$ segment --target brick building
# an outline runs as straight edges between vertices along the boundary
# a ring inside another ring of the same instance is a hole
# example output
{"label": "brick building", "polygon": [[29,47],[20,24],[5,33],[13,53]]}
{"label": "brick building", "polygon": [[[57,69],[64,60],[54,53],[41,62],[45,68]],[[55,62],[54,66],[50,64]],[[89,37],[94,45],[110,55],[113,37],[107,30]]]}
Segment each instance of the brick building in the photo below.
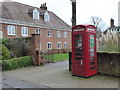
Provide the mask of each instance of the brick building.
{"label": "brick building", "polygon": [[40,8],[35,7],[27,5],[21,3],[15,2],[9,1],[11,2],[5,2],[5,1],[0,3],[0,10],[2,10],[0,16],[0,26],[1,28],[0,33],[0,37],[7,38],[20,38],[31,37],[32,34],[40,34],[40,49],[42,50],[59,49],[70,49],[71,47],[71,27],[61,19],[55,14],[52,12],[47,10],[46,2],[45,4],[41,4]]}

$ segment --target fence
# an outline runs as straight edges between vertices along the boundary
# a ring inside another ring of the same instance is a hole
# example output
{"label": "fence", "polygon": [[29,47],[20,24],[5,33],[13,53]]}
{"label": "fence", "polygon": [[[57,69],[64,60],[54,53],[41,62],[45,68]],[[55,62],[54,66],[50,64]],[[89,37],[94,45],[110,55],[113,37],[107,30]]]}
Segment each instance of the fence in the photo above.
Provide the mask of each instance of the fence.
{"label": "fence", "polygon": [[44,63],[47,63],[54,62],[54,52],[50,51],[45,52],[41,53],[42,58],[43,56]]}

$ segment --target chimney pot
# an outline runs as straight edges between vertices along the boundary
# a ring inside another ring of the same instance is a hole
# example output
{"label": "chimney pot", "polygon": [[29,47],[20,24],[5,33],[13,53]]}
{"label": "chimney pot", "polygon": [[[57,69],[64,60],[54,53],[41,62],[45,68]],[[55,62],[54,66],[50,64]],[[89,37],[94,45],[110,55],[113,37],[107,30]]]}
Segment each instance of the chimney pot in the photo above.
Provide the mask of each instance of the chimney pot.
{"label": "chimney pot", "polygon": [[115,25],[114,24],[114,20],[115,19],[111,18],[110,23],[110,27],[114,27]]}
{"label": "chimney pot", "polygon": [[48,10],[47,9],[46,3],[43,4],[42,3],[40,8],[44,10]]}

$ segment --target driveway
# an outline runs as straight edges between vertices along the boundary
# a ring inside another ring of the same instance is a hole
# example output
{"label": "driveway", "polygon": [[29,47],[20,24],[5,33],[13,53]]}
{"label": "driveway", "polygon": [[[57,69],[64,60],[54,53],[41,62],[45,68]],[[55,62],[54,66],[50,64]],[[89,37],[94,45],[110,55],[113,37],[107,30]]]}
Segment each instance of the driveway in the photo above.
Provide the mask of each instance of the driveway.
{"label": "driveway", "polygon": [[[59,62],[46,64],[42,66],[35,66],[29,67],[18,69],[11,71],[7,71],[3,72],[3,77],[5,76],[12,77],[17,79],[24,80],[28,82],[34,83],[45,87],[54,88],[118,88],[118,78],[109,76],[97,75],[91,77],[86,79],[86,78],[79,77],[73,76],[72,75],[70,71],[69,73],[68,65],[68,61],[63,61]],[[4,84],[4,79],[3,82]],[[14,82],[13,83],[14,85]]]}

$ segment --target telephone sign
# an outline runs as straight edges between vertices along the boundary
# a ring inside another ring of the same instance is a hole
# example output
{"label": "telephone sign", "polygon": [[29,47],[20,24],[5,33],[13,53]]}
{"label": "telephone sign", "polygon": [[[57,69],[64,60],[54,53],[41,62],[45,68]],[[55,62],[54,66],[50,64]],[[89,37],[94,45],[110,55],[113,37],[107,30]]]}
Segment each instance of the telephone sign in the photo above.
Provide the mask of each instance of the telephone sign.
{"label": "telephone sign", "polygon": [[97,73],[97,63],[96,48],[96,30],[95,26],[91,25],[76,25],[78,26],[74,26],[72,29],[72,74],[75,75],[79,76],[88,77]]}

